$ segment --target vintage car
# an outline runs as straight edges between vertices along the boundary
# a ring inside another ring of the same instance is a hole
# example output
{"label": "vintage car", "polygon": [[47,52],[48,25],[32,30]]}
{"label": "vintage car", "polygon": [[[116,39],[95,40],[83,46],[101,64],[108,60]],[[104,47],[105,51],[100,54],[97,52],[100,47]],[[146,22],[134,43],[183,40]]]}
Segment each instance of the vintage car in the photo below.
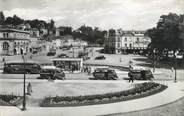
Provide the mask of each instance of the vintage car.
{"label": "vintage car", "polygon": [[116,80],[118,77],[115,71],[111,69],[107,68],[96,68],[93,73],[94,79],[97,80]]}
{"label": "vintage car", "polygon": [[65,78],[65,74],[61,69],[57,68],[54,66],[46,66],[42,67],[42,68],[40,72],[40,77],[37,79],[49,79],[56,80],[54,79],[64,80]]}
{"label": "vintage car", "polygon": [[105,56],[101,55],[96,57],[95,56],[95,60],[104,60],[105,58]]}
{"label": "vintage car", "polygon": [[154,77],[150,69],[142,68],[132,68],[131,70],[130,68],[128,75],[129,77],[134,79],[137,80],[150,80],[154,78]]}
{"label": "vintage car", "polygon": [[57,58],[65,58],[70,57],[66,54],[62,53],[58,55]]}

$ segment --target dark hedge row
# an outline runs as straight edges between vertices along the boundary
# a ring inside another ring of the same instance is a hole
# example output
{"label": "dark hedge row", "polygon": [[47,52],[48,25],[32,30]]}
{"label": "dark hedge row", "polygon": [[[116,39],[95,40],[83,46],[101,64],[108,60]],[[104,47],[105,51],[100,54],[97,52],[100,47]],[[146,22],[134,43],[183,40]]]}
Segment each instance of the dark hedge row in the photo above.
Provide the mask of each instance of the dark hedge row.
{"label": "dark hedge row", "polygon": [[134,99],[138,98],[143,97],[154,94],[163,90],[168,87],[165,86],[157,83],[151,82],[147,82],[140,84],[136,85],[136,87],[132,89],[124,91],[117,92],[111,93],[101,94],[95,95],[77,96],[70,96],[64,97],[60,96],[52,97],[48,97],[43,100],[41,104],[42,107],[54,107],[71,106],[87,105],[100,104],[109,103]]}
{"label": "dark hedge row", "polygon": [[0,105],[9,105],[7,106],[12,105],[17,105],[18,104],[18,100],[19,102],[22,97],[11,94],[9,95],[0,95]]}

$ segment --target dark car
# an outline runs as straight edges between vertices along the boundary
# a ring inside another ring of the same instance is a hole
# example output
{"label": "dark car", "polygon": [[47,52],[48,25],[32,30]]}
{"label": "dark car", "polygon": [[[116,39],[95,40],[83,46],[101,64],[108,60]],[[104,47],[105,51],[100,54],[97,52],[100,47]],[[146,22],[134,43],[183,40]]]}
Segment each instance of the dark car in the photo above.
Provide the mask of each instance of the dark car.
{"label": "dark car", "polygon": [[96,80],[116,80],[118,77],[115,71],[111,69],[107,68],[98,68],[94,70],[93,75]]}
{"label": "dark car", "polygon": [[100,56],[95,57],[95,60],[104,60],[105,58],[106,57],[102,55]]}
{"label": "dark car", "polygon": [[128,74],[129,77],[131,77],[136,80],[150,80],[154,78],[154,77],[150,69],[131,69]]}
{"label": "dark car", "polygon": [[31,53],[36,54],[39,52],[36,50],[35,50]]}
{"label": "dark car", "polygon": [[68,55],[63,53],[59,55],[56,57],[61,58],[66,58],[70,56],[66,56]]}
{"label": "dark car", "polygon": [[27,62],[25,64],[22,62],[10,62],[12,63],[8,63],[4,64],[3,73],[16,74],[21,74],[25,73],[34,74],[39,74],[39,73],[41,69],[40,65],[35,63]]}
{"label": "dark car", "polygon": [[55,56],[56,52],[57,51],[49,51],[47,54],[47,56]]}
{"label": "dark car", "polygon": [[56,80],[54,79],[64,80],[65,78],[65,74],[61,69],[55,68],[42,68],[40,72],[40,77],[37,79],[51,79]]}

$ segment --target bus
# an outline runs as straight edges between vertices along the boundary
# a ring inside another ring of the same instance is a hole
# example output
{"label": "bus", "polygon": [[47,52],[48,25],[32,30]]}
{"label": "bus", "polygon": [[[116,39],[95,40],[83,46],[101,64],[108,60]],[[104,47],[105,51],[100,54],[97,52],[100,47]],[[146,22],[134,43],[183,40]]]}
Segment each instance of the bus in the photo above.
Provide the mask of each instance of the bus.
{"label": "bus", "polygon": [[3,73],[8,74],[25,74],[23,73],[30,74],[39,74],[39,73],[41,69],[40,65],[36,63],[26,62],[25,65],[25,70],[24,67],[24,63],[22,62],[9,62],[11,63],[6,63],[4,64]]}

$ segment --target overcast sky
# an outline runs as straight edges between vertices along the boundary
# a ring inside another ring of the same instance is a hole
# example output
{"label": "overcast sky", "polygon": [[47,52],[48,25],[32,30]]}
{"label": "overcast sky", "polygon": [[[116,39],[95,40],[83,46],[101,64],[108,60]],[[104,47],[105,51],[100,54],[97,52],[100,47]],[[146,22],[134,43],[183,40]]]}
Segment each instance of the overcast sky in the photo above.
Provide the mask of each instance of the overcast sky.
{"label": "overcast sky", "polygon": [[71,26],[75,28],[85,24],[91,26],[97,26],[103,29],[116,28],[121,28],[126,30],[131,29],[144,30],[155,26],[161,14],[167,14],[171,12],[182,14],[184,13],[184,0],[0,0],[0,8],[4,13],[6,17],[15,14],[20,17],[26,19],[34,19],[36,18],[48,21],[53,18],[57,26]]}

